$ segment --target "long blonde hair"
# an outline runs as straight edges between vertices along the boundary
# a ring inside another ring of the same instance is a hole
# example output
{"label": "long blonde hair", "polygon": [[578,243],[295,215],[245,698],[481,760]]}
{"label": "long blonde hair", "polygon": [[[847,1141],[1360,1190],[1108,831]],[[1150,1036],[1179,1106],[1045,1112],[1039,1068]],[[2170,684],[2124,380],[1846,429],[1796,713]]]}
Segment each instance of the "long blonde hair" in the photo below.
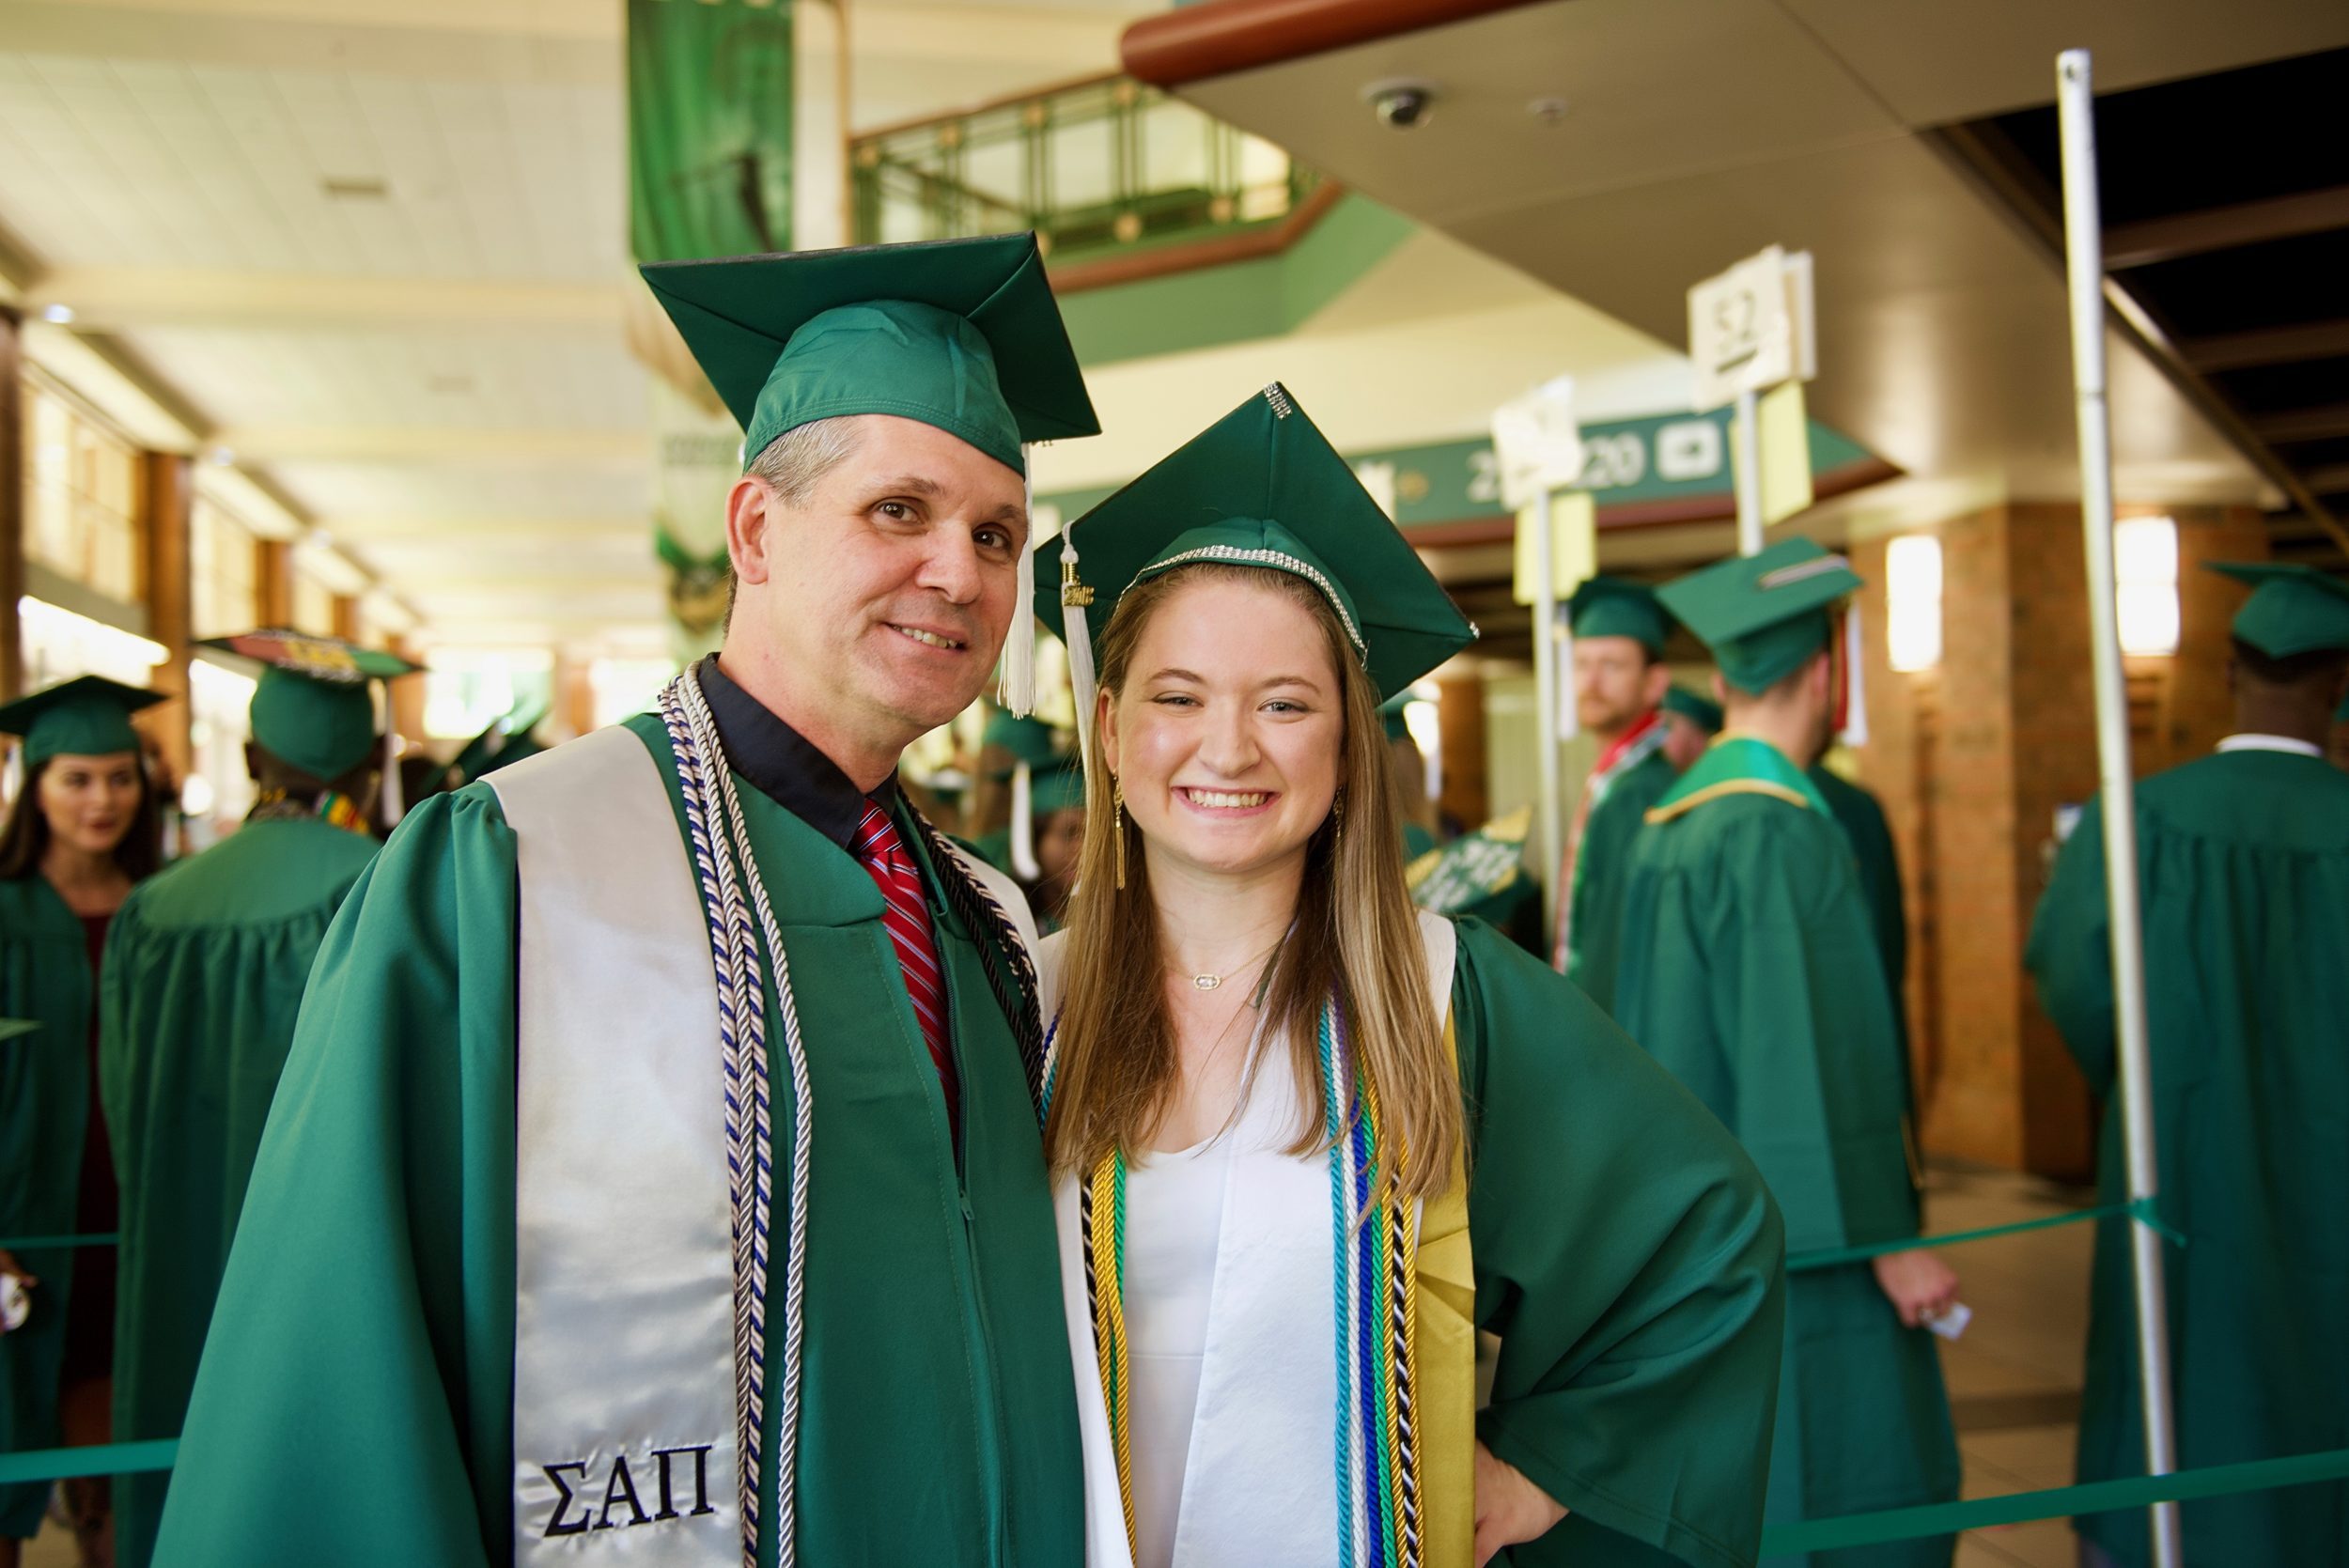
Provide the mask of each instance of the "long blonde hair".
{"label": "long blonde hair", "polygon": [[[1327,1148],[1316,1020],[1333,993],[1345,1016],[1356,1067],[1377,1093],[1384,1143],[1373,1178],[1373,1199],[1439,1195],[1465,1134],[1460,1088],[1429,989],[1423,943],[1404,878],[1396,793],[1376,692],[1328,602],[1309,582],[1283,572],[1212,563],[1181,567],[1128,590],[1097,641],[1100,691],[1113,702],[1124,688],[1135,650],[1151,617],[1187,582],[1235,580],[1285,593],[1321,629],[1343,690],[1342,807],[1311,838],[1292,936],[1279,948],[1264,988],[1266,1038],[1286,1037],[1299,1098],[1299,1126],[1288,1152],[1301,1157]],[[1112,780],[1102,745],[1093,747],[1085,764],[1089,818],[1068,914],[1055,1084],[1046,1140],[1053,1172],[1087,1174],[1112,1150],[1131,1159],[1176,1093],[1179,1072],[1172,1017],[1165,1000],[1159,928],[1137,830],[1112,824]],[[1122,890],[1116,873],[1119,833],[1130,833]]]}

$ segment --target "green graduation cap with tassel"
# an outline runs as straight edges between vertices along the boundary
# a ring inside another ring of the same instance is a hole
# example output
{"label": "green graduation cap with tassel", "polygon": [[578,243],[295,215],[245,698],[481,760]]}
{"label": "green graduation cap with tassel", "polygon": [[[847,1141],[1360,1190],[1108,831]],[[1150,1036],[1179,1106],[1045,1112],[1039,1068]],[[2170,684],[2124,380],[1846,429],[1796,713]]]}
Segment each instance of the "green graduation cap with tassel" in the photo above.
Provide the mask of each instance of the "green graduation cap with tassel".
{"label": "green graduation cap with tassel", "polygon": [[204,641],[198,645],[254,660],[263,664],[250,709],[251,738],[273,755],[322,783],[334,782],[365,761],[380,737],[370,682],[415,674],[423,667],[391,653],[368,649],[340,638],[315,636],[287,629],[266,629]]}
{"label": "green graduation cap with tassel", "polygon": [[2207,567],[2250,586],[2254,590],[2230,624],[2232,637],[2269,658],[2280,660],[2324,650],[2349,650],[2349,582],[2300,564],[2208,563]]}
{"label": "green graduation cap with tassel", "polygon": [[[780,435],[820,419],[874,413],[913,419],[945,431],[1028,478],[1026,444],[1098,433],[1099,428],[1032,232],[978,239],[645,265],[640,272],[745,434],[745,466]],[[1003,704],[1018,714],[1033,708],[1032,579],[1023,557],[1017,609],[1004,660]]]}
{"label": "green graduation cap with tassel", "polygon": [[1082,735],[1096,703],[1092,641],[1131,586],[1188,564],[1214,562],[1282,571],[1310,582],[1329,601],[1382,700],[1395,695],[1474,640],[1477,633],[1340,456],[1281,384],[1269,385],[1034,551],[1060,558],[1063,605],[1045,624],[1066,637]]}
{"label": "green graduation cap with tassel", "polygon": [[0,706],[0,732],[21,737],[23,765],[32,768],[60,754],[97,756],[140,751],[140,738],[130,721],[131,715],[164,701],[164,695],[93,675],[71,678]]}
{"label": "green graduation cap with tassel", "polygon": [[1726,683],[1750,695],[1766,691],[1826,646],[1832,632],[1831,607],[1864,585],[1843,558],[1805,538],[1792,536],[1752,556],[1734,558],[1676,580],[1657,591],[1660,602],[1711,649]]}

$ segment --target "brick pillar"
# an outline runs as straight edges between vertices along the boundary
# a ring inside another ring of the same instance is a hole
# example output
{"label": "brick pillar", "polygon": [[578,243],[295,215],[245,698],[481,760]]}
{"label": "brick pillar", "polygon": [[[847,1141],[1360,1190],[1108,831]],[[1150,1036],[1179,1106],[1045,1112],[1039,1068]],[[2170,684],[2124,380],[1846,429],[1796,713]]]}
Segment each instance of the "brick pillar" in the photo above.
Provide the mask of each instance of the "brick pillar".
{"label": "brick pillar", "polygon": [[146,603],[149,637],[167,651],[151,675],[150,686],[172,698],[142,721],[144,729],[156,737],[175,779],[185,780],[194,763],[190,731],[189,668],[192,618],[190,551],[194,488],[192,463],[186,456],[148,451],[143,460]]}
{"label": "brick pillar", "polygon": [[1484,682],[1472,675],[1438,680],[1441,790],[1438,807],[1469,831],[1482,826],[1489,817]]}
{"label": "brick pillar", "polygon": [[334,595],[332,599],[332,634],[346,641],[357,642],[359,635],[359,598],[352,595]]}
{"label": "brick pillar", "polygon": [[293,575],[291,548],[288,541],[264,538],[256,540],[256,610],[262,628],[284,629],[292,626]]}
{"label": "brick pillar", "polygon": [[23,695],[24,669],[18,603],[26,589],[24,541],[24,502],[28,480],[23,441],[21,314],[12,307],[0,303],[0,702]]}

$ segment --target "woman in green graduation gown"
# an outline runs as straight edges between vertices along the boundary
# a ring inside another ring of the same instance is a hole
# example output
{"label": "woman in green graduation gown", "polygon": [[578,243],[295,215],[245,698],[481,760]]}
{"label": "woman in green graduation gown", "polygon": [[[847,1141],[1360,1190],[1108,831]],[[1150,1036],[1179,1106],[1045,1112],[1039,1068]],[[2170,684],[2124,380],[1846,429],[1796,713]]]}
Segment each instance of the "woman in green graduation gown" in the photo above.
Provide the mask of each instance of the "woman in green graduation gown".
{"label": "woman in green graduation gown", "polygon": [[[1377,706],[1475,635],[1319,434],[1276,384],[1074,525],[1065,545],[1064,613],[1092,731],[1087,799],[1095,804],[1068,930],[1044,943],[1045,1011],[1054,1021],[1048,1128],[1086,1465],[1088,1562],[1101,1568],[1223,1564],[1750,1564],[1757,1544],[1781,1321],[1781,1228],[1757,1174],[1725,1132],[1570,985],[1481,924],[1414,912],[1404,891],[1396,800]],[[1474,1328],[1501,1338],[1489,1408],[1474,1409]],[[1097,623],[1101,691],[1086,690]]]}
{"label": "woman in green graduation gown", "polygon": [[[98,676],[84,676],[0,707],[0,731],[20,736],[26,778],[0,840],[0,1015],[42,1026],[0,1046],[0,1270],[25,1282],[30,1309],[22,1326],[0,1335],[0,1453],[107,1440],[114,1321],[114,1252],[107,1247],[24,1246],[23,1240],[114,1231],[117,1193],[96,1085],[95,977],[110,921],[136,881],[154,870],[159,854],[158,812],[128,715],[162,698]],[[38,1534],[50,1488],[44,1483],[0,1487],[0,1568],[15,1568],[20,1542]],[[67,1484],[68,1506],[87,1563],[112,1561],[104,1483]]]}

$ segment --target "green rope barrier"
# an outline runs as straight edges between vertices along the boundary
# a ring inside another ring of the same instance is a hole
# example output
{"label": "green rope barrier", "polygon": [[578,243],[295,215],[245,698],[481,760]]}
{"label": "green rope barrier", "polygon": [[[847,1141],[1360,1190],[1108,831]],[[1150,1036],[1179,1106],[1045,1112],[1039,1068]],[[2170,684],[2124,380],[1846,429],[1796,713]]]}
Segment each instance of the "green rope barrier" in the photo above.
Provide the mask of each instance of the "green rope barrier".
{"label": "green rope barrier", "polygon": [[1958,1533],[1966,1529],[2146,1507],[2159,1502],[2212,1498],[2349,1478],[2349,1448],[2275,1459],[2201,1467],[2163,1476],[2123,1479],[1950,1503],[1897,1509],[1766,1529],[1761,1554],[1765,1559]]}
{"label": "green rope barrier", "polygon": [[113,1246],[118,1244],[119,1233],[93,1233],[79,1234],[31,1235],[19,1237],[0,1237],[0,1250],[15,1251],[31,1250]]}
{"label": "green rope barrier", "polygon": [[1785,1267],[1790,1274],[1842,1265],[1896,1252],[1947,1247],[1996,1237],[2114,1217],[2127,1216],[2140,1219],[2173,1246],[2185,1248],[2186,1237],[2160,1219],[2154,1200],[2134,1201],[1968,1231],[1807,1252],[1790,1257]]}
{"label": "green rope barrier", "polygon": [[0,1455],[0,1484],[55,1482],[59,1480],[152,1472],[171,1469],[175,1460],[179,1439],[173,1438],[19,1452]]}

